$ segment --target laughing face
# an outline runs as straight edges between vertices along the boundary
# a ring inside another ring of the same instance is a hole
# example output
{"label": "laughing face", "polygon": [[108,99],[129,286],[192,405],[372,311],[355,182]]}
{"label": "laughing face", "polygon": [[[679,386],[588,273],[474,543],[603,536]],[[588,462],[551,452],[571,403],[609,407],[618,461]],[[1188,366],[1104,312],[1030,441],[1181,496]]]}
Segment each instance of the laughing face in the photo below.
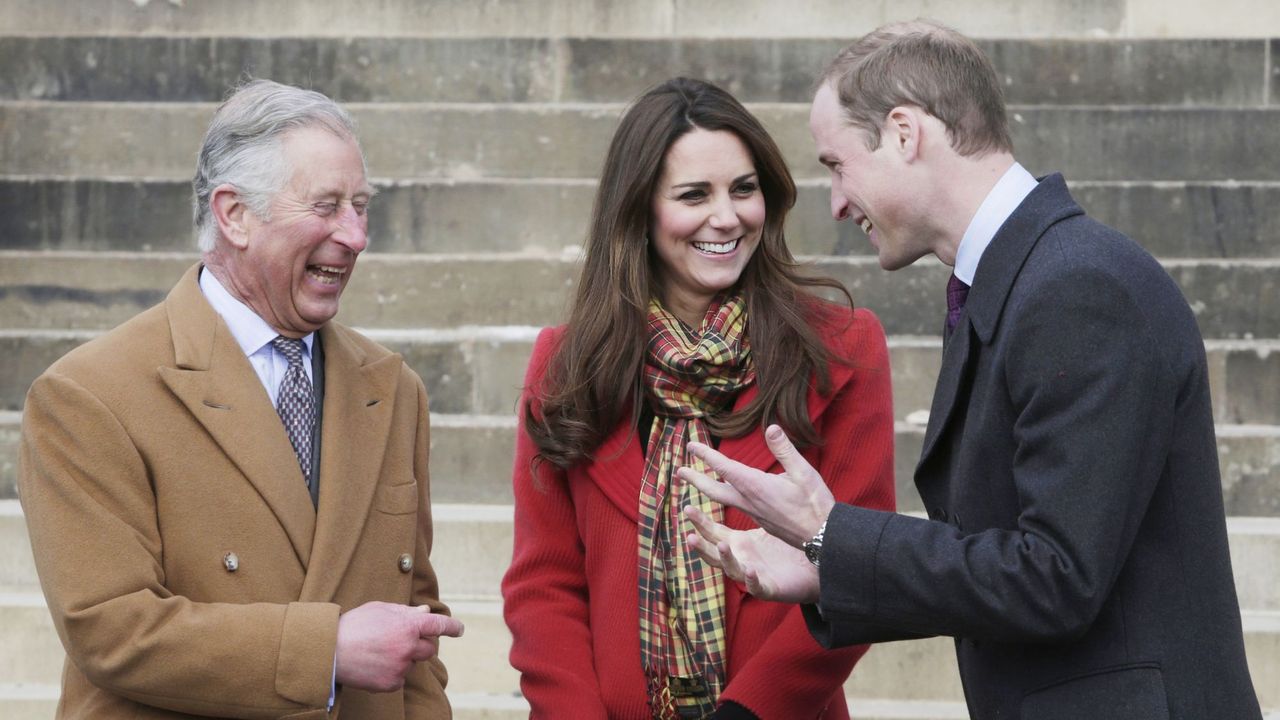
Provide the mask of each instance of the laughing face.
{"label": "laughing face", "polygon": [[365,178],[364,167],[359,148],[353,140],[319,128],[302,128],[285,134],[282,144],[282,157],[293,174],[272,201],[269,222],[245,212],[244,233],[232,280],[235,294],[283,336],[299,337],[318,329],[338,312],[340,297],[355,266],[357,255],[367,247],[367,207],[372,191]]}
{"label": "laughing face", "polygon": [[831,173],[831,212],[836,221],[849,219],[860,226],[877,252],[882,269],[894,270],[907,266],[932,251],[929,242],[932,236],[922,224],[921,212],[911,206],[919,203],[920,178],[909,173],[898,144],[884,132],[878,149],[868,150],[864,131],[847,122],[837,94],[830,84],[824,84],[815,95],[810,116],[810,126],[820,161]]}
{"label": "laughing face", "polygon": [[681,137],[668,149],[652,202],[651,241],[657,257],[657,273],[664,306],[691,327],[699,327],[715,293],[735,285],[759,243],[766,216],[765,204],[752,157],[746,145],[732,132],[694,129]]}

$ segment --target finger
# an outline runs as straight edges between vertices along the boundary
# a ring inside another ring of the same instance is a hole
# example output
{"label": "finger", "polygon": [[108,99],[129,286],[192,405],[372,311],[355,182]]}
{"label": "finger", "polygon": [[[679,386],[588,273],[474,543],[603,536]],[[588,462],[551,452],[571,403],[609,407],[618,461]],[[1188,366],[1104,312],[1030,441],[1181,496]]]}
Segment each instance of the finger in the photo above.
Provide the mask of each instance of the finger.
{"label": "finger", "polygon": [[767,599],[772,597],[771,588],[765,585],[762,581],[757,570],[754,567],[746,571],[744,582],[750,594],[763,599]]}
{"label": "finger", "polygon": [[720,480],[729,485],[736,487],[739,483],[750,479],[757,471],[725,456],[710,446],[696,442],[688,442],[687,449],[716,473]]}
{"label": "finger", "polygon": [[794,481],[806,480],[820,477],[809,463],[794,446],[780,426],[775,424],[768,427],[765,432],[766,443],[772,453],[781,465],[788,476]]}
{"label": "finger", "polygon": [[732,550],[731,544],[727,542],[720,542],[717,546],[721,561],[721,565],[726,574],[734,580],[740,582],[744,582],[746,575],[743,567],[738,561]]}
{"label": "finger", "polygon": [[681,480],[692,484],[702,493],[713,500],[722,504],[742,508],[746,500],[732,485],[714,480],[707,476],[689,467],[683,467],[677,470],[677,475]]}
{"label": "finger", "polygon": [[689,533],[686,537],[688,544],[695,552],[699,556],[710,565],[719,569],[723,569],[718,551],[715,545],[708,542],[696,533]]}
{"label": "finger", "polygon": [[420,638],[430,638],[442,636],[459,637],[463,634],[464,628],[463,624],[455,618],[449,616],[433,613],[428,608],[426,612],[421,614],[417,619],[418,634]]}
{"label": "finger", "polygon": [[712,544],[720,542],[724,538],[727,528],[716,522],[695,506],[685,506],[685,515],[692,523],[700,535]]}
{"label": "finger", "polygon": [[414,662],[422,662],[430,659],[438,654],[438,646],[437,641],[433,638],[419,638],[414,645],[410,656]]}

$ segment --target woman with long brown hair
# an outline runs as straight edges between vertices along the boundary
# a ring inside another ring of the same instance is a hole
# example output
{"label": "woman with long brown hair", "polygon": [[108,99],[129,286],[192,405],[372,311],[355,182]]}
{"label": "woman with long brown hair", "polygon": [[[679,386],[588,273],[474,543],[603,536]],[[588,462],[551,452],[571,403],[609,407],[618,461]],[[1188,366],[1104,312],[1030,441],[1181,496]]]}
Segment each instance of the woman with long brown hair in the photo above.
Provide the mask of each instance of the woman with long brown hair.
{"label": "woman with long brown hair", "polygon": [[643,94],[624,115],[610,145],[596,197],[584,262],[568,324],[540,333],[527,372],[514,469],[515,536],[513,561],[503,581],[504,614],[513,636],[511,659],[535,718],[848,718],[842,684],[865,647],[826,652],[809,636],[799,606],[759,601],[699,559],[685,541],[692,529],[680,512],[688,504],[737,529],[753,527],[746,515],[720,507],[674,476],[675,468],[696,462],[685,450],[690,439],[713,444],[741,461],[766,469],[775,463],[762,438],[766,424],[780,423],[843,501],[884,509],[893,508],[893,431],[887,350],[882,329],[872,313],[821,300],[813,292],[823,287],[848,296],[837,282],[804,274],[785,245],[783,224],[797,192],[780,152],[760,123],[728,93],[706,82],[676,78]]}

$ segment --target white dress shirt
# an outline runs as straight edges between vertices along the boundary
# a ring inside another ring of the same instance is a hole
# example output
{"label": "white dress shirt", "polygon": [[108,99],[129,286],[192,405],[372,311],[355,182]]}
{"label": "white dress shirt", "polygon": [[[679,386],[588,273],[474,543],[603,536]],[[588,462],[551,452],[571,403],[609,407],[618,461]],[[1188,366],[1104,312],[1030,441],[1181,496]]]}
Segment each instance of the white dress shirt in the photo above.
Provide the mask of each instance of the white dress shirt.
{"label": "white dress shirt", "polygon": [[[228,326],[232,335],[244,352],[269,395],[272,405],[276,405],[279,388],[288,367],[288,359],[270,344],[279,334],[249,307],[231,295],[212,273],[203,267],[198,280],[202,292],[213,308]],[[311,360],[314,333],[310,333],[302,338],[304,346],[303,366],[309,381],[313,382]]]}
{"label": "white dress shirt", "polygon": [[981,257],[999,229],[1037,185],[1037,181],[1020,163],[1014,162],[990,191],[978,209],[966,230],[957,249],[954,275],[971,287]]}

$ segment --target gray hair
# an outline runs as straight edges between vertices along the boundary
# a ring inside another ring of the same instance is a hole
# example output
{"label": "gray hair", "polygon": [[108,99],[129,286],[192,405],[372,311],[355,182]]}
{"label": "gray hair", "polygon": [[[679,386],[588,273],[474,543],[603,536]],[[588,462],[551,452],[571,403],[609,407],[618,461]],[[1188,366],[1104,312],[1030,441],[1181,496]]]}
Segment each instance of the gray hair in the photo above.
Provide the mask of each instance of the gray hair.
{"label": "gray hair", "polygon": [[316,126],[357,143],[354,119],[335,102],[322,93],[255,78],[237,87],[216,111],[202,143],[193,184],[194,225],[200,251],[207,252],[214,248],[217,238],[217,225],[212,216],[209,203],[213,190],[223,184],[233,185],[252,213],[262,220],[269,221],[271,201],[290,176],[291,169],[282,154],[282,139],[289,131]]}

